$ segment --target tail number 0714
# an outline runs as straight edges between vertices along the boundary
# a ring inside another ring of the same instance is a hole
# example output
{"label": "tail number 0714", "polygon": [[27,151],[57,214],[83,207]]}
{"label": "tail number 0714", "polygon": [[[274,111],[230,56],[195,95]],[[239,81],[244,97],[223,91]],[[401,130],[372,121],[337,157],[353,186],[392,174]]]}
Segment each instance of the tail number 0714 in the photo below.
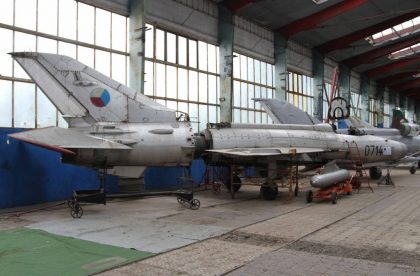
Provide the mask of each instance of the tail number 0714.
{"label": "tail number 0714", "polygon": [[383,154],[383,149],[381,145],[366,145],[365,148],[365,156],[374,156],[372,155],[378,156],[382,156]]}

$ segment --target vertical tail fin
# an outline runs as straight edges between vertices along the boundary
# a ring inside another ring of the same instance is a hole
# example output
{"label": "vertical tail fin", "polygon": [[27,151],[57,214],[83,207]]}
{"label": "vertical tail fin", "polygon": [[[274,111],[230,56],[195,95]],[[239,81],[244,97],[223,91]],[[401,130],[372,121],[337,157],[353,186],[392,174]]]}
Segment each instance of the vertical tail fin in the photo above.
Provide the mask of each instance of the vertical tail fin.
{"label": "vertical tail fin", "polygon": [[400,128],[402,123],[406,123],[408,122],[403,113],[399,110],[393,109],[392,121],[391,128],[401,129]]}

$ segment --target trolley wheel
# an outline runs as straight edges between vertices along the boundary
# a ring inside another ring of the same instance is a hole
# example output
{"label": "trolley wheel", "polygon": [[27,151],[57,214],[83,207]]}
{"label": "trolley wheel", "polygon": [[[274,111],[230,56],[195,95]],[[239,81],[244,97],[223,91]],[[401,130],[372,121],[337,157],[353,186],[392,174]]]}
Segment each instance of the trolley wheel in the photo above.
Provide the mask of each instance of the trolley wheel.
{"label": "trolley wheel", "polygon": [[297,197],[299,192],[299,187],[300,186],[296,185],[294,191],[294,196]]}
{"label": "trolley wheel", "polygon": [[332,192],[331,195],[331,200],[332,204],[336,204],[337,202],[338,197],[336,192]]}
{"label": "trolley wheel", "polygon": [[194,210],[198,210],[200,206],[200,201],[197,199],[192,199],[190,202],[190,209]]}
{"label": "trolley wheel", "polygon": [[415,174],[416,172],[416,168],[417,167],[413,166],[409,168],[411,169],[409,170],[411,174]]}
{"label": "trolley wheel", "polygon": [[178,196],[176,198],[176,202],[177,200],[179,204],[183,204],[185,201],[182,197]]}
{"label": "trolley wheel", "polygon": [[311,203],[313,200],[313,192],[312,190],[308,190],[306,193],[306,201],[307,203]]}
{"label": "trolley wheel", "polygon": [[261,186],[260,191],[260,193],[263,199],[266,200],[274,200],[276,197],[278,193],[278,188],[276,187],[265,186]]}
{"label": "trolley wheel", "polygon": [[348,191],[350,192],[347,192],[347,195],[352,195],[352,192]]}
{"label": "trolley wheel", "polygon": [[81,206],[77,203],[75,203],[72,207],[70,211],[70,213],[73,218],[81,218],[83,214],[83,210]]}

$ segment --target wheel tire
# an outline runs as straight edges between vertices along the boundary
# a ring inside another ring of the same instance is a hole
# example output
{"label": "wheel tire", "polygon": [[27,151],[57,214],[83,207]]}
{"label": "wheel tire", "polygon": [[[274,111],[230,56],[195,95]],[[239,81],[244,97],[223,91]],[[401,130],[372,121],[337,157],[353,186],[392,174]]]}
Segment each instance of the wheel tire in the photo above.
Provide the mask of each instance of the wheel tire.
{"label": "wheel tire", "polygon": [[331,196],[331,200],[332,204],[336,204],[337,202],[338,197],[336,192],[332,192]]}
{"label": "wheel tire", "polygon": [[278,189],[277,187],[263,186],[260,189],[260,193],[262,198],[265,200],[274,200],[276,197],[278,193]]}
{"label": "wheel tire", "polygon": [[347,195],[352,195],[352,192],[347,192]]}
{"label": "wheel tire", "polygon": [[199,209],[201,204],[199,200],[197,199],[192,199],[190,203],[190,208],[193,210],[197,210]]}
{"label": "wheel tire", "polygon": [[313,200],[313,192],[312,190],[308,190],[306,193],[306,201],[307,203],[311,203]]}
{"label": "wheel tire", "polygon": [[81,206],[77,203],[73,205],[73,208],[71,208],[70,213],[73,218],[81,218],[83,215],[83,210]]}
{"label": "wheel tire", "polygon": [[294,196],[297,197],[298,197],[299,191],[299,187],[300,186],[296,185],[294,191]]}
{"label": "wheel tire", "polygon": [[[230,177],[228,177],[228,178],[224,183],[224,184],[228,191],[231,191],[231,184]],[[241,187],[241,185],[236,184],[234,185],[233,186],[233,192],[235,193],[239,191]],[[241,179],[238,176],[234,175],[233,178],[234,183],[241,183]]]}
{"label": "wheel tire", "polygon": [[413,166],[409,168],[411,169],[409,170],[411,174],[415,174],[416,172],[416,168],[417,167]]}
{"label": "wheel tire", "polygon": [[369,170],[369,175],[371,179],[375,180],[379,180],[382,176],[382,169],[377,167],[371,167]]}

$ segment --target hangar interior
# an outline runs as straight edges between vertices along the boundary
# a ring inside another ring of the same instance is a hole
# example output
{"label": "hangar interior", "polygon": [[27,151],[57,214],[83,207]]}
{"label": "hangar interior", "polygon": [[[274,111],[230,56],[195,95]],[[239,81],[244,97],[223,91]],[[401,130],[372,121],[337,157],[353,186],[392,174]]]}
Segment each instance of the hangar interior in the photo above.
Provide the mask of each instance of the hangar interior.
{"label": "hangar interior", "polygon": [[[69,56],[169,108],[189,115],[194,134],[205,130],[209,123],[273,124],[272,120],[255,98],[282,99],[322,121],[327,120],[328,98],[335,83],[339,87],[339,94],[351,104],[350,113],[377,128],[391,127],[393,110],[401,110],[409,123],[418,123],[420,116],[420,0],[295,0],[283,1],[261,0],[2,0],[0,6],[0,195],[0,209],[67,199],[75,189],[94,189],[101,183],[94,170],[60,163],[60,154],[8,139],[9,134],[30,129],[54,126],[67,128],[66,115],[59,112],[41,89],[8,53],[15,52],[40,52]],[[253,195],[242,193],[232,214],[222,206],[232,204],[229,197],[214,198],[206,194],[205,213],[190,215],[180,208],[170,212],[170,200],[147,199],[139,210],[125,202],[116,202],[116,211],[107,206],[108,214],[104,215],[97,206],[92,207],[93,220],[74,223],[52,207],[52,221],[47,213],[37,213],[12,222],[40,232],[21,232],[34,240],[48,239],[52,242],[59,238],[43,233],[79,238],[87,241],[78,245],[88,251],[72,260],[81,267],[71,272],[78,274],[95,273],[165,252],[166,256],[133,269],[138,273],[218,275],[240,269],[237,275],[258,273],[245,265],[264,254],[283,247],[283,240],[297,241],[315,233],[320,234],[312,242],[324,239],[326,227],[360,211],[367,221],[376,198],[402,200],[402,189],[397,187],[395,191],[381,190],[376,194],[362,193],[353,203],[343,202],[346,209],[330,216],[329,206],[318,206],[308,213],[300,212],[301,206],[296,203],[275,205],[274,209],[282,213],[278,223],[285,223],[287,235],[269,230],[275,223],[269,220],[274,218],[263,203],[255,203]],[[418,235],[405,235],[404,229],[390,227],[390,234],[379,232],[386,236],[381,242],[389,242],[393,253],[402,252],[407,261],[389,263],[418,267]],[[156,168],[146,168],[144,177],[146,189],[177,188],[176,179],[184,174],[184,168]],[[392,210],[382,201],[379,206],[384,209],[380,218],[387,222],[396,220],[396,210],[413,208],[417,202],[416,178],[399,174],[411,194],[405,203]],[[185,262],[185,270],[175,267],[186,258],[197,252],[202,260],[206,258],[204,251],[219,253],[224,264]],[[205,167],[203,162],[194,160],[192,166],[193,181],[200,182],[204,179]],[[349,235],[355,234],[364,246],[371,245],[369,238],[359,233],[360,225],[348,223]],[[109,263],[85,267],[82,258],[88,258],[94,265],[103,251],[109,252]],[[109,192],[118,192],[119,179],[108,175],[107,182]],[[204,239],[211,239],[201,247],[188,252],[188,245]],[[11,260],[6,266],[17,275],[31,269],[29,265],[18,271]],[[7,238],[19,244],[20,233],[7,232]],[[128,208],[119,219],[121,224],[114,227],[112,223],[122,208]],[[288,213],[297,211],[297,225],[286,224],[294,217],[286,217]],[[256,206],[249,214],[241,213],[249,201]],[[316,222],[305,230],[305,222],[313,218],[319,219],[323,224]],[[337,264],[340,254],[331,252],[329,262]],[[242,248],[236,240],[256,239]],[[401,230],[405,243],[392,242]],[[387,261],[386,257],[365,257],[370,261]],[[289,252],[287,258],[309,258],[313,255],[297,256]],[[400,267],[388,270],[398,274],[408,272]],[[8,230],[9,217],[2,222],[0,215],[0,225]],[[121,251],[116,247],[135,248],[135,252]],[[345,257],[357,258],[360,248]],[[248,227],[242,233],[233,233],[240,227]],[[337,237],[343,228],[332,228]],[[415,221],[408,228],[417,233]],[[50,256],[39,261],[47,266]],[[113,275],[129,273],[122,268]],[[143,237],[137,231],[139,226],[146,233]],[[406,215],[411,222],[416,220],[415,215]],[[88,242],[105,244],[94,248]],[[349,244],[337,238],[343,248]],[[240,250],[244,255],[231,259]],[[111,259],[122,255],[124,261]],[[258,227],[257,223],[263,219],[265,224]],[[121,232],[131,237],[120,238]],[[224,217],[220,223],[214,216]],[[178,252],[174,249],[187,246]],[[369,267],[369,262],[360,265]]]}
{"label": "hangar interior", "polygon": [[7,53],[11,52],[30,51],[61,54],[72,57],[108,76],[139,91],[172,109],[188,113],[195,133],[204,130],[208,122],[271,123],[270,118],[253,98],[273,98],[284,99],[316,118],[326,119],[328,107],[327,98],[336,75],[341,96],[351,102],[351,114],[376,127],[390,127],[393,108],[402,110],[409,122],[415,121],[419,111],[418,104],[418,5],[418,1],[405,1],[397,5],[394,1],[316,1],[308,3],[301,1],[272,2],[268,1],[172,1],[166,0],[144,1],[131,1],[6,0],[2,3],[0,33],[3,41],[0,52],[0,84],[2,95],[0,102],[0,128],[37,128],[51,126],[67,127],[67,123],[42,91]]}

